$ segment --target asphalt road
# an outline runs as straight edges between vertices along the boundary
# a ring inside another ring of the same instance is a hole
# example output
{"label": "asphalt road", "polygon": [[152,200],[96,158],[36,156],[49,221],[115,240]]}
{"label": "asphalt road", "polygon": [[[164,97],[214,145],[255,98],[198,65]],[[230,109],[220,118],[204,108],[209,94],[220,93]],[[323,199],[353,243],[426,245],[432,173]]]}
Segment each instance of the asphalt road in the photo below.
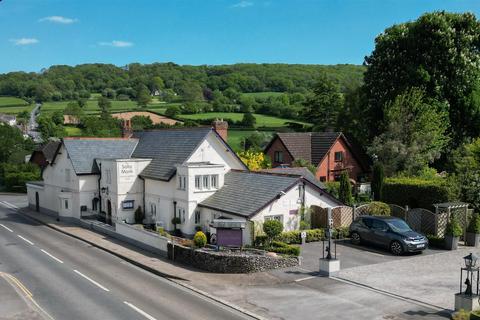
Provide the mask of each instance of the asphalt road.
{"label": "asphalt road", "polygon": [[[25,198],[19,197],[0,196],[0,272],[12,275],[25,287],[30,291],[35,302],[54,319],[159,319],[249,319],[248,317],[232,309],[145,271],[103,251],[37,223],[17,213],[10,205],[21,207]],[[0,298],[0,315],[2,306]]]}

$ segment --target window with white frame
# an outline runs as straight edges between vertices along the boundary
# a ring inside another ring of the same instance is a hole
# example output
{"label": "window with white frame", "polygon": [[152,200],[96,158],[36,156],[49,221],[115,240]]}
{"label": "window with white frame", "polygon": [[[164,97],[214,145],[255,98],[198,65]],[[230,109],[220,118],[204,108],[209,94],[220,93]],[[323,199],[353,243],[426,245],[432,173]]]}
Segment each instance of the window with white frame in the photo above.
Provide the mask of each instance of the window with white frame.
{"label": "window with white frame", "polygon": [[203,176],[197,175],[195,177],[195,189],[197,190],[201,190],[201,177]]}
{"label": "window with white frame", "polygon": [[203,189],[208,190],[210,187],[210,176],[206,175],[204,175],[202,179],[203,179],[202,187]]}
{"label": "window with white frame", "polygon": [[152,203],[150,205],[151,216],[154,217],[156,216],[156,204]]}
{"label": "window with white frame", "polygon": [[68,199],[65,199],[64,202],[64,209],[68,210],[69,206],[69,202]]}
{"label": "window with white frame", "polygon": [[177,210],[177,215],[179,219],[180,217],[180,220],[182,224],[185,223],[186,219],[186,212],[184,208],[178,207]]}
{"label": "window with white frame", "polygon": [[65,180],[66,182],[70,182],[70,169],[65,169]]}
{"label": "window with white frame", "polygon": [[186,188],[186,176],[180,175],[178,176],[179,184],[179,189],[181,190],[185,190]]}
{"label": "window with white frame", "polygon": [[273,220],[279,221],[283,223],[283,215],[274,215],[270,216],[265,216],[264,220],[266,221]]}
{"label": "window with white frame", "polygon": [[218,189],[218,175],[211,175],[211,187],[216,189],[217,187]]}
{"label": "window with white frame", "polygon": [[195,213],[195,224],[199,224],[200,222],[200,210],[196,210]]}

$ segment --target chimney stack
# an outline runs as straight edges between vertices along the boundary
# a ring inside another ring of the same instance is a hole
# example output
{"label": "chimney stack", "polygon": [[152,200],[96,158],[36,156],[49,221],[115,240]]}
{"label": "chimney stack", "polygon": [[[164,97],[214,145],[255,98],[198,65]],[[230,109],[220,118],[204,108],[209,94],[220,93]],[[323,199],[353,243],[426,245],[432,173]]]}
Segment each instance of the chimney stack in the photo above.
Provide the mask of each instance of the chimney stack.
{"label": "chimney stack", "polygon": [[212,127],[222,138],[225,142],[227,142],[228,134],[228,122],[223,120],[224,119],[217,119],[212,122]]}
{"label": "chimney stack", "polygon": [[122,138],[130,138],[133,134],[133,132],[131,124],[131,120],[129,119],[124,119],[122,122],[122,126],[121,130],[122,134]]}

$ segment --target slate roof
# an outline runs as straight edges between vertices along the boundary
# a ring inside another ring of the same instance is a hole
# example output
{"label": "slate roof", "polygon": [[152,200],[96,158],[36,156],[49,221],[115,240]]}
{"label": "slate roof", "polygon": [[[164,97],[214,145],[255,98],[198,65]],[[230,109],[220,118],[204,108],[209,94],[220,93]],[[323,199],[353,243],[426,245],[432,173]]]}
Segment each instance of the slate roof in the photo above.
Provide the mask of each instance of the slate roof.
{"label": "slate roof", "polygon": [[279,168],[263,169],[260,171],[264,172],[276,174],[292,175],[302,177],[319,188],[325,190],[326,186],[316,178],[314,174],[309,170],[305,167],[289,167],[287,168]]}
{"label": "slate roof", "polygon": [[40,151],[42,152],[46,160],[47,160],[50,164],[53,159],[57,150],[61,144],[61,141],[59,140],[57,141],[50,141],[45,145],[42,147]]}
{"label": "slate roof", "polygon": [[98,173],[98,168],[94,160],[97,159],[111,159],[130,158],[138,142],[138,139],[111,139],[93,138],[67,139],[62,140],[64,144],[73,166],[76,174],[87,174]]}
{"label": "slate roof", "polygon": [[283,143],[287,149],[292,155],[294,159],[302,159],[307,160],[313,164],[318,165],[336,140],[342,135],[340,132],[309,132],[305,133],[278,133],[277,136]]}
{"label": "slate roof", "polygon": [[249,217],[254,215],[270,203],[279,195],[281,191],[285,191],[301,179],[297,175],[296,177],[281,175],[276,175],[265,173],[256,173],[244,171],[230,171],[225,176],[225,181],[223,187],[198,205],[244,217]]}
{"label": "slate roof", "polygon": [[176,171],[175,165],[184,163],[212,129],[208,127],[199,127],[200,128],[158,130],[154,131],[135,132],[134,137],[140,140],[132,155],[135,158],[153,158],[151,162],[142,172],[140,176],[155,179],[169,181]]}

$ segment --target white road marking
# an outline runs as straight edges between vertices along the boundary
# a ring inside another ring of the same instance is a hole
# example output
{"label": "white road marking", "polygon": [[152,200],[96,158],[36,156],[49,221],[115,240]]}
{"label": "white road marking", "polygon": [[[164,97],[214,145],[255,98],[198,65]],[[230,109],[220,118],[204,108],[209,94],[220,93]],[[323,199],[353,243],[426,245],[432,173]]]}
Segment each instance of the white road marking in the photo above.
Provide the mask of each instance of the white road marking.
{"label": "white road marking", "polygon": [[32,245],[34,245],[34,243],[20,235],[17,235],[17,236],[26,242]]}
{"label": "white road marking", "polygon": [[296,282],[300,282],[306,280],[312,279],[314,278],[318,278],[315,276],[308,276],[310,277],[306,277],[294,280]]}
{"label": "white road marking", "polygon": [[126,301],[124,301],[124,303],[134,310],[142,315],[146,318],[150,320],[156,320],[156,318],[155,318],[139,308],[132,304]]}
{"label": "white road marking", "polygon": [[15,210],[19,208],[5,201],[0,201],[1,204],[11,209],[14,209]]}
{"label": "white road marking", "polygon": [[46,251],[42,249],[41,250],[41,251],[50,257],[58,262],[63,264],[63,261],[54,256]]}
{"label": "white road marking", "polygon": [[108,292],[111,291],[94,280],[83,274],[77,270],[74,270],[74,272],[78,274],[84,278],[97,286],[103,290]]}
{"label": "white road marking", "polygon": [[0,226],[4,228],[10,232],[13,232],[13,230],[12,230],[6,226],[2,224],[0,224]]}

